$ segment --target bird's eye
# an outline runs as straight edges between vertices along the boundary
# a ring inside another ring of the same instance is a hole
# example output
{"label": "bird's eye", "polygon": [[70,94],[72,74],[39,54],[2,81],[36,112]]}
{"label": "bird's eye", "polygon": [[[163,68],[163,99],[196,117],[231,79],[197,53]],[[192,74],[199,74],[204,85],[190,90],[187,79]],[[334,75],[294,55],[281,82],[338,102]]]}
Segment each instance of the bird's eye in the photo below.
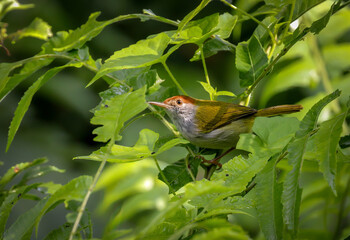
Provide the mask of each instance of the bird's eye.
{"label": "bird's eye", "polygon": [[179,106],[180,105],[182,104],[182,101],[178,99],[176,102]]}

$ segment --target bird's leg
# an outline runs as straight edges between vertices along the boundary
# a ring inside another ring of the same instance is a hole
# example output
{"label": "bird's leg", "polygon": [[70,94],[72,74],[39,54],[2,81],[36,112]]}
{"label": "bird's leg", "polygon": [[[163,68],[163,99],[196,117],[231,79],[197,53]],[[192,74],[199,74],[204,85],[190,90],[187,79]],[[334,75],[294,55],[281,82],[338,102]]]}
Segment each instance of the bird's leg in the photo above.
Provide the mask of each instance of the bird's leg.
{"label": "bird's leg", "polygon": [[213,164],[219,167],[220,170],[222,166],[222,165],[223,164],[219,163],[220,159],[235,149],[235,147],[232,147],[220,155],[215,157],[215,158],[211,160],[207,160],[203,157],[202,156],[198,156],[202,159],[202,163],[208,163]]}

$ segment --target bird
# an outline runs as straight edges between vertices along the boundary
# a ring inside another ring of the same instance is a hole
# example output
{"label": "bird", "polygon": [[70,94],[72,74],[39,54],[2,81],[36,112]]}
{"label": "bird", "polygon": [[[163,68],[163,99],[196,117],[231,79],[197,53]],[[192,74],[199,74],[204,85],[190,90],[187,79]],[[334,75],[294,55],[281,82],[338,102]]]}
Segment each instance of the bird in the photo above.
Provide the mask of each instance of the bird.
{"label": "bird", "polygon": [[218,160],[235,148],[240,134],[251,132],[256,117],[267,117],[298,112],[304,108],[300,105],[280,105],[258,110],[247,106],[220,101],[196,99],[188,96],[180,95],[171,97],[161,102],[151,101],[147,103],[163,108],[183,137],[193,144],[199,147],[213,149],[229,149],[225,153],[210,161],[203,159],[206,162],[218,165]]}

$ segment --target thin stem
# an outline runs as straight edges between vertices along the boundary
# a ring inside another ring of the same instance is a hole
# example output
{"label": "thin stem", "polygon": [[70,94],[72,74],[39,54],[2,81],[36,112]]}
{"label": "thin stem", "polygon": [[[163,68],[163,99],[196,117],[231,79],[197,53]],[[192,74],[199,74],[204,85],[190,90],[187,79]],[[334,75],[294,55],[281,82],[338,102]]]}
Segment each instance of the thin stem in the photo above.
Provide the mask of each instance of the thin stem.
{"label": "thin stem", "polygon": [[[208,73],[205,60],[203,49],[203,44],[202,44],[198,47],[200,48],[201,56],[202,63],[205,75],[206,80],[209,85],[211,85],[210,82]],[[210,100],[214,100],[213,97],[212,93],[209,93],[210,97]]]}
{"label": "thin stem", "polygon": [[[285,27],[283,32],[282,35],[282,40],[283,40],[288,32],[293,16],[294,11],[295,7],[296,0],[293,0],[291,7],[291,8],[288,20]],[[279,44],[281,43],[280,41]]]}
{"label": "thin stem", "polygon": [[[21,60],[16,63],[20,63],[23,64],[25,63],[33,60],[47,58],[59,58],[83,63],[83,66],[92,71],[96,73],[98,72],[98,69],[76,58],[74,58],[70,56],[59,54],[44,54],[40,55],[36,55],[32,57],[24,59]],[[130,89],[130,86],[129,86],[124,82],[120,80],[109,74],[104,75],[112,79],[116,82]]]}
{"label": "thin stem", "polygon": [[272,69],[274,65],[278,62],[280,58],[286,54],[294,44],[304,37],[310,30],[311,29],[307,28],[299,35],[276,56],[273,61],[269,63],[269,64],[249,88],[244,92],[243,96],[245,96],[242,100],[244,101],[245,99],[249,97],[249,96],[253,91],[259,83]]}
{"label": "thin stem", "polygon": [[178,82],[173,75],[167,65],[165,61],[163,61],[162,64],[167,72],[171,78],[172,80],[175,84],[180,90],[184,95],[189,95],[186,92]]}
{"label": "thin stem", "polygon": [[174,129],[170,123],[164,118],[165,117],[161,115],[153,106],[149,104],[148,106],[149,110],[150,110],[158,116],[163,123],[176,137],[180,137],[180,133]]}
{"label": "thin stem", "polygon": [[102,172],[106,162],[106,157],[101,163],[94,177],[93,181],[88,190],[78,211],[78,214],[73,226],[72,230],[69,237],[69,240],[72,240],[77,230],[81,219],[85,209],[90,196]]}
{"label": "thin stem", "polygon": [[174,190],[171,186],[169,182],[165,176],[162,170],[161,169],[157,159],[155,158],[157,157],[153,157],[154,160],[158,169],[158,170],[162,177],[165,183],[168,185],[169,189],[174,196],[176,196],[176,194]]}
{"label": "thin stem", "polygon": [[250,14],[241,9],[230,3],[225,0],[221,0],[221,2],[222,2],[233,9],[236,10],[244,15],[248,17],[260,25],[264,28],[265,28],[269,35],[273,44],[277,44],[276,40],[273,34],[269,28],[263,23],[256,18]]}
{"label": "thin stem", "polygon": [[188,161],[190,154],[188,154],[185,158],[185,165],[186,169],[188,172],[194,183],[196,180],[195,176],[194,176],[189,164],[189,161]]}

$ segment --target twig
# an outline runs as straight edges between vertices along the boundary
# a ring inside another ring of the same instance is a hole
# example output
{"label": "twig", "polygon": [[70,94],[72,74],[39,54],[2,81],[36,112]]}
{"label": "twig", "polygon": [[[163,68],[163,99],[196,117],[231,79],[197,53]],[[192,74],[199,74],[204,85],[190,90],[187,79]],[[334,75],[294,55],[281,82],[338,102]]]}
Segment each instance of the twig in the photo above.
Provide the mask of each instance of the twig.
{"label": "twig", "polygon": [[153,157],[154,160],[158,169],[158,170],[162,177],[165,183],[168,185],[169,189],[174,196],[176,196],[176,194],[174,190],[165,176],[161,168],[160,167],[160,166],[157,159],[155,158],[157,157]]}
{"label": "twig", "polygon": [[105,165],[107,159],[105,158],[101,163],[94,177],[93,181],[88,190],[78,211],[78,214],[75,221],[71,232],[69,238],[69,240],[72,240],[76,232],[83,214],[87,204],[89,198],[92,193],[93,189],[94,189],[97,182],[100,176]]}

